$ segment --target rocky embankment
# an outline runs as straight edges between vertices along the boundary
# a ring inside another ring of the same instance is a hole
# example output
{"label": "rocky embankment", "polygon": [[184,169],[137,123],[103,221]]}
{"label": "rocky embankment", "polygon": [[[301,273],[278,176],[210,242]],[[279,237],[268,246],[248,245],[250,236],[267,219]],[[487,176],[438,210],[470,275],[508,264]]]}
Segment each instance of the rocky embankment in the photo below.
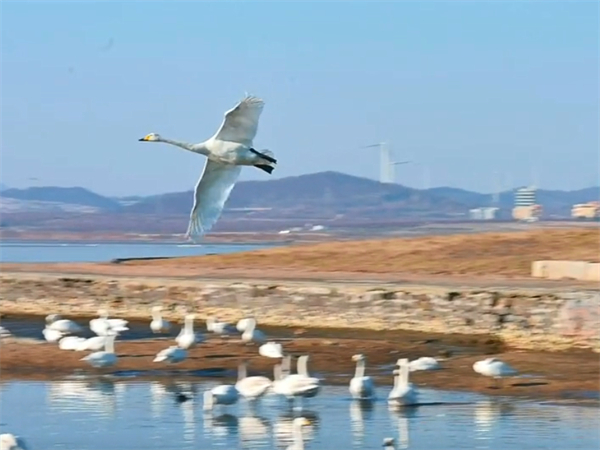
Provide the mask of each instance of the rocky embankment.
{"label": "rocky embankment", "polygon": [[162,304],[165,318],[179,320],[186,311],[194,311],[200,319],[213,315],[222,320],[236,320],[247,315],[254,315],[260,324],[275,326],[366,329],[373,330],[404,330],[451,334],[493,335],[500,338],[511,347],[542,350],[558,350],[577,347],[600,351],[600,294],[595,290],[551,289],[522,290],[517,289],[493,290],[461,288],[457,289],[405,285],[286,282],[276,283],[256,281],[240,283],[229,280],[205,280],[158,278],[135,278],[92,276],[66,276],[36,273],[5,273],[0,276],[0,314],[38,314],[59,313],[71,317],[88,317],[96,315],[98,308],[107,308],[111,315],[132,319],[149,317],[149,306]]}

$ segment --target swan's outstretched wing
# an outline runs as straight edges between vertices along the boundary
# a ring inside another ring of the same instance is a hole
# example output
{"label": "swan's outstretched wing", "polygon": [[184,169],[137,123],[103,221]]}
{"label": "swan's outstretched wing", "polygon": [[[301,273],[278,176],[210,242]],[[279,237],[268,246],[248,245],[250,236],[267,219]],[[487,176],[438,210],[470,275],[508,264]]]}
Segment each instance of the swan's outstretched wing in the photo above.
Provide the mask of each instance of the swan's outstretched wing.
{"label": "swan's outstretched wing", "polygon": [[229,196],[238,178],[241,171],[241,166],[229,165],[223,164],[207,159],[203,172],[195,188],[195,197],[187,233],[188,238],[200,237],[210,230],[220,216],[225,203]]}
{"label": "swan's outstretched wing", "polygon": [[242,100],[233,108],[225,113],[224,120],[216,134],[213,137],[213,139],[236,142],[250,147],[257,132],[259,119],[264,106],[264,100],[251,96],[247,96]]}

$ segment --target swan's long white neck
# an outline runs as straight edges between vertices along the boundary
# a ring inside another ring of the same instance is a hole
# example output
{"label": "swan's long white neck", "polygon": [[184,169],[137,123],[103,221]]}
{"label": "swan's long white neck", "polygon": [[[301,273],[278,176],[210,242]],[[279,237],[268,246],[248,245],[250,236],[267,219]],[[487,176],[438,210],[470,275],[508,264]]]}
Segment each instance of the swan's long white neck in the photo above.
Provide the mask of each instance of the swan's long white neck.
{"label": "swan's long white neck", "polygon": [[283,359],[282,364],[280,367],[281,371],[279,372],[282,374],[289,375],[291,370],[291,357],[290,355],[286,355]]}
{"label": "swan's long white neck", "polygon": [[206,156],[210,153],[204,142],[196,144],[191,144],[186,142],[169,139],[161,137],[158,141],[179,147],[185,150],[200,154],[206,155]]}
{"label": "swan's long white neck", "polygon": [[302,428],[302,424],[296,423],[294,423],[293,433],[294,445],[294,449],[297,450],[304,450],[304,442]]}
{"label": "swan's long white neck", "polygon": [[152,316],[154,320],[159,321],[162,319],[160,311],[156,310],[153,310],[152,312]]}
{"label": "swan's long white neck", "polygon": [[409,368],[408,364],[404,363],[400,365],[400,373],[399,378],[400,376],[400,382],[401,386],[408,386],[409,382]]}
{"label": "swan's long white neck", "polygon": [[184,325],[184,329],[186,333],[193,333],[193,318],[188,316],[185,317]]}
{"label": "swan's long white neck", "polygon": [[308,372],[307,365],[308,357],[307,355],[303,355],[298,358],[297,365],[297,370],[298,374],[308,377]]}
{"label": "swan's long white neck", "polygon": [[247,324],[246,331],[248,334],[252,334],[255,330],[256,326],[256,321],[253,319],[249,319]]}
{"label": "swan's long white neck", "polygon": [[242,364],[238,365],[238,381],[240,381],[246,378],[247,376],[247,371],[246,364]]}
{"label": "swan's long white neck", "polygon": [[365,373],[365,360],[363,359],[361,359],[357,361],[357,363],[355,371],[355,378],[359,378],[364,377]]}
{"label": "swan's long white neck", "polygon": [[280,364],[276,364],[274,367],[273,371],[274,377],[274,381],[280,381],[282,378],[282,368]]}
{"label": "swan's long white neck", "polygon": [[114,344],[116,336],[113,334],[108,336],[107,335],[105,342],[105,351],[109,353],[114,353]]}

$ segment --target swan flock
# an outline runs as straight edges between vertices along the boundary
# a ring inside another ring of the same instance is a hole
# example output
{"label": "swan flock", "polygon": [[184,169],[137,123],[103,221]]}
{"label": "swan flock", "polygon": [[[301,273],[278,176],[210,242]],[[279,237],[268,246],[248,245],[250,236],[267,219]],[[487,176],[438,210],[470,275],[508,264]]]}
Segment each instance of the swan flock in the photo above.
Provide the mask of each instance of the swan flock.
{"label": "swan flock", "polygon": [[145,142],[160,142],[169,144],[207,157],[202,174],[195,187],[194,201],[186,235],[193,240],[202,236],[212,228],[219,218],[226,202],[240,174],[242,166],[253,166],[271,175],[277,162],[272,152],[266,149],[258,151],[253,146],[253,141],[257,133],[259,119],[264,107],[264,100],[247,94],[236,106],[226,112],[223,122],[217,132],[208,140],[195,144],[164,138],[156,133],[151,133],[138,140]]}

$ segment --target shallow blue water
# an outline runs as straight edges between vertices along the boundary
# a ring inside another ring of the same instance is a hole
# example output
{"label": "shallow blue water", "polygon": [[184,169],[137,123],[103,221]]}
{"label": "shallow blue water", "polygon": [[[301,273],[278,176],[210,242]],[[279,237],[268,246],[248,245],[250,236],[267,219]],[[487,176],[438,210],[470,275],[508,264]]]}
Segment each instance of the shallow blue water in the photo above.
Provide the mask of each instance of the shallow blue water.
{"label": "shallow blue water", "polygon": [[190,256],[219,253],[229,253],[252,250],[269,247],[265,245],[249,244],[209,244],[205,245],[175,244],[127,243],[87,243],[83,244],[75,243],[39,242],[1,242],[0,247],[0,261],[17,263],[22,262],[86,262],[107,261],[116,258],[167,257]]}
{"label": "shallow blue water", "polygon": [[[597,449],[600,445],[599,408],[549,405],[509,399],[488,398],[475,394],[422,390],[422,402],[462,402],[458,404],[425,405],[398,413],[388,411],[385,401],[378,401],[367,407],[349,400],[347,388],[325,386],[319,396],[306,400],[303,412],[291,410],[277,396],[267,396],[253,409],[243,399],[235,405],[219,408],[208,414],[202,410],[202,391],[222,382],[181,382],[181,389],[195,393],[193,399],[183,403],[176,403],[172,389],[160,382],[116,382],[106,379],[41,382],[12,381],[3,383],[1,390],[1,431],[22,435],[33,449],[125,450],[158,449],[279,449],[291,444],[291,419],[302,414],[312,422],[305,430],[306,450],[380,449],[383,437],[395,437],[398,448],[417,449],[495,449],[504,450],[551,449]],[[379,387],[379,396],[385,396],[391,387]]]}

